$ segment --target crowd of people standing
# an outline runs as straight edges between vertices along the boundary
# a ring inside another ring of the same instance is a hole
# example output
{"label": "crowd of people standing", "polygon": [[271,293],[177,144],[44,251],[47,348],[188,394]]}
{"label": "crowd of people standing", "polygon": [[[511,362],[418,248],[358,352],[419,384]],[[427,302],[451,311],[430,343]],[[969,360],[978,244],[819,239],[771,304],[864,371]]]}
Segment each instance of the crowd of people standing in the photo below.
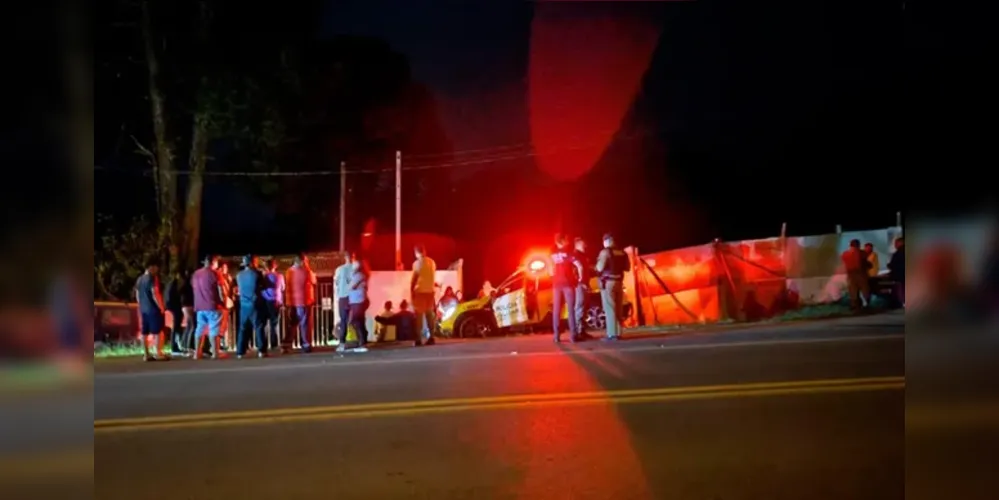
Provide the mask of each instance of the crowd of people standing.
{"label": "crowd of people standing", "polygon": [[[201,268],[193,272],[183,272],[169,278],[162,287],[158,264],[151,261],[136,282],[135,293],[139,308],[145,361],[166,359],[166,326],[171,332],[171,357],[190,356],[195,359],[225,357],[228,350],[234,349],[237,358],[248,356],[252,338],[257,357],[266,357],[273,351],[290,352],[295,339],[302,352],[311,352],[314,340],[313,307],[316,303],[317,278],[305,254],[298,254],[285,274],[280,272],[278,262],[270,258],[262,268],[259,257],[250,254],[242,258],[241,269],[234,277],[229,273],[228,265],[215,255],[206,257]],[[422,246],[416,246],[412,277],[410,301],[403,300],[396,314],[375,317],[376,323],[394,326],[399,338],[413,339],[416,346],[433,345],[436,326],[435,278],[437,267]],[[368,294],[370,270],[366,262],[349,252],[333,276],[340,320],[337,326],[338,353],[346,351],[348,343],[348,330],[353,329],[357,340],[352,352],[367,352],[367,315],[370,305]],[[172,325],[165,325],[168,310],[172,316]],[[229,326],[230,317],[236,322],[235,329]]]}

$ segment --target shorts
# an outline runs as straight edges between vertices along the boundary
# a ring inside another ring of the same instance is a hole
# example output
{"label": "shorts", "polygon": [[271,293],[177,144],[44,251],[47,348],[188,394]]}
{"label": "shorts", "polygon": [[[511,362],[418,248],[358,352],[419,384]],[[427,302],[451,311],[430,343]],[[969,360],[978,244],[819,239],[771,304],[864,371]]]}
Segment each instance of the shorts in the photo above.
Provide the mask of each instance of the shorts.
{"label": "shorts", "polygon": [[224,316],[228,314],[228,311],[213,310],[209,311],[196,311],[196,320],[197,328],[194,335],[199,339],[203,336],[202,332],[206,327],[208,330],[208,335],[210,339],[214,339],[220,335]]}
{"label": "shorts", "polygon": [[163,313],[157,311],[153,312],[141,312],[141,335],[158,335],[163,331],[165,319]]}

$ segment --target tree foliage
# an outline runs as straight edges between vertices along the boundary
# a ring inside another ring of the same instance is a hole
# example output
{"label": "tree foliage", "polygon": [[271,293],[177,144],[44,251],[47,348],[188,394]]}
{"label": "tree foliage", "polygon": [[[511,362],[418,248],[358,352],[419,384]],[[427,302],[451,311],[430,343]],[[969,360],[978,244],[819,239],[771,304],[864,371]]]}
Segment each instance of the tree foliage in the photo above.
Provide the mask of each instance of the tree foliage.
{"label": "tree foliage", "polygon": [[151,261],[158,260],[168,253],[168,249],[161,246],[164,240],[160,227],[145,217],[137,217],[121,227],[116,227],[115,221],[109,217],[98,215],[98,226],[103,228],[103,233],[100,237],[94,255],[94,271],[95,297],[107,300],[131,300],[133,283]]}

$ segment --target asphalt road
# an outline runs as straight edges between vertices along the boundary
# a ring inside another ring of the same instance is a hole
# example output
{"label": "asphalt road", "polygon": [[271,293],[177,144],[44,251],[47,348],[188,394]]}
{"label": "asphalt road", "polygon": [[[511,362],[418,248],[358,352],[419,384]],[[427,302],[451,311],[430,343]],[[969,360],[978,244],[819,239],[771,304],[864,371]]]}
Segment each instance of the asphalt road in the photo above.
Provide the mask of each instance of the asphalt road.
{"label": "asphalt road", "polygon": [[120,362],[97,365],[94,389],[94,463],[95,499],[372,499],[376,498],[493,499],[881,499],[904,498],[904,321],[896,314],[824,322],[721,330],[681,336],[655,336],[611,344],[552,345],[547,336],[452,344],[420,349],[394,349],[342,356],[327,353],[266,359],[155,363]]}

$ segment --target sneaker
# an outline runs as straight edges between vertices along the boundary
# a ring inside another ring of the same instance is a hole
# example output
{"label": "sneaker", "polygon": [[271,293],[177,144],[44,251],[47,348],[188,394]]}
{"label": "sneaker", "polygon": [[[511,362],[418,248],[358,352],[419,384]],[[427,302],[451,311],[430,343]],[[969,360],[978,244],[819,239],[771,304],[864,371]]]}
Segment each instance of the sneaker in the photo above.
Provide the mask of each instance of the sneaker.
{"label": "sneaker", "polygon": [[257,355],[258,358],[264,358],[268,357],[268,354],[265,352],[258,352]]}
{"label": "sneaker", "polygon": [[368,352],[368,348],[363,346],[361,346],[353,349],[352,352],[357,353],[364,353]]}
{"label": "sneaker", "polygon": [[150,355],[147,354],[143,356],[143,361],[145,362],[149,362],[156,361],[156,358]]}
{"label": "sneaker", "polygon": [[341,344],[336,347],[336,352],[339,353],[344,353],[345,351],[345,346],[342,344]]}

